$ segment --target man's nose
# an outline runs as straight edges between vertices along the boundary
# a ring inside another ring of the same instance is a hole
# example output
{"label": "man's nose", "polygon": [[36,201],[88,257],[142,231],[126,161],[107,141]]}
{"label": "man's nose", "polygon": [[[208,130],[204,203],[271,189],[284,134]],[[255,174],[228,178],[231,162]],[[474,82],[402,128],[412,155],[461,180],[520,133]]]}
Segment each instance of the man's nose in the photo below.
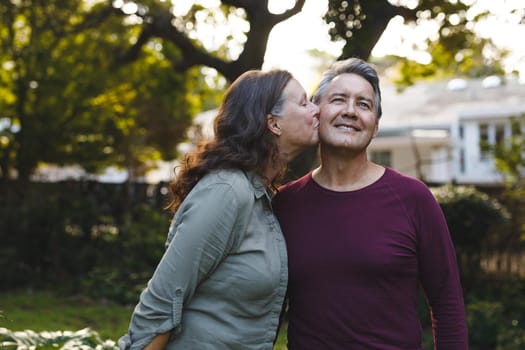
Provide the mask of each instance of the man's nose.
{"label": "man's nose", "polygon": [[355,116],[355,113],[354,104],[349,102],[349,103],[346,104],[343,110],[343,115],[349,117]]}

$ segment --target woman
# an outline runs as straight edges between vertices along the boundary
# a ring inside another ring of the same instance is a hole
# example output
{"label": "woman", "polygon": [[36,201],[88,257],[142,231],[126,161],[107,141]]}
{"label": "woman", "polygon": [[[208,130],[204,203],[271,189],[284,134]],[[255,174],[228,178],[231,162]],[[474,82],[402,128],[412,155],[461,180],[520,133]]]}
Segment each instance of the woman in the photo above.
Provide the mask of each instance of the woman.
{"label": "woman", "polygon": [[133,313],[128,333],[118,341],[121,349],[272,349],[287,286],[287,258],[285,244],[280,227],[273,214],[270,204],[272,192],[287,162],[307,147],[318,143],[318,107],[310,102],[301,84],[286,70],[263,71],[247,71],[235,81],[227,91],[215,121],[215,135],[213,140],[201,146],[197,152],[186,159],[171,186],[173,198],[170,208],[174,213],[167,241],[167,249]]}

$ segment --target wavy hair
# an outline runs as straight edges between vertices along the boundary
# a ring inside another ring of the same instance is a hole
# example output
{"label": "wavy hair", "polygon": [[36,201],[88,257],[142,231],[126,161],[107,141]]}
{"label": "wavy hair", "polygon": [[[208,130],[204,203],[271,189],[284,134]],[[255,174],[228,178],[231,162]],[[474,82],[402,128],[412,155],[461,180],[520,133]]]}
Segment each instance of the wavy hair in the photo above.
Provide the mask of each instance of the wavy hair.
{"label": "wavy hair", "polygon": [[286,98],[283,91],[292,77],[289,71],[276,69],[268,71],[251,70],[244,73],[235,80],[226,91],[217,115],[214,121],[214,138],[199,145],[196,151],[187,155],[178,169],[177,175],[170,185],[172,200],[167,208],[172,212],[176,211],[189,192],[202,177],[215,170],[222,169],[241,169],[247,171],[253,171],[262,176],[266,167],[270,165],[280,167],[278,146],[275,138],[269,131],[267,127],[267,115],[272,114],[277,116],[281,114],[283,105]]}

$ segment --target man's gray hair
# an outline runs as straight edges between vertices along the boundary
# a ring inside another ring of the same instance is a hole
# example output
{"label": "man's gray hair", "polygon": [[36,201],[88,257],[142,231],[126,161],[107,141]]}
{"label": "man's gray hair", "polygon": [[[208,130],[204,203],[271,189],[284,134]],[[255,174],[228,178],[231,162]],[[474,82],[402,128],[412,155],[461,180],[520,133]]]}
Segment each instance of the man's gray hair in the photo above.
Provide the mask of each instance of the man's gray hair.
{"label": "man's gray hair", "polygon": [[319,104],[322,97],[326,91],[328,86],[333,79],[342,74],[349,73],[356,74],[369,82],[373,88],[375,99],[375,109],[378,120],[382,116],[381,98],[381,94],[378,75],[375,69],[367,62],[358,58],[350,58],[345,60],[335,62],[327,71],[325,71],[319,84],[316,90],[312,96],[312,100],[314,103]]}

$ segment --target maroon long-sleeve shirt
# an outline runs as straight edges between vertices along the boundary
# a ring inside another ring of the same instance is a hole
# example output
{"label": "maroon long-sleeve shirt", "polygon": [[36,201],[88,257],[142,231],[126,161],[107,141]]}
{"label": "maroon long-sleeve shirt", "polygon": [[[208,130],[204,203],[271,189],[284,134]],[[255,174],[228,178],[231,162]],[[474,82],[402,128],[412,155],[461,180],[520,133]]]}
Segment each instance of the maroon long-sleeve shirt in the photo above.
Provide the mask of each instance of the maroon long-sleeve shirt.
{"label": "maroon long-sleeve shirt", "polygon": [[289,265],[289,305],[288,350],[324,349],[345,350],[349,349],[416,350],[422,349],[421,327],[417,309],[421,285],[426,295],[432,313],[436,350],[463,350],[468,348],[464,305],[454,249],[445,219],[439,205],[426,185],[419,181],[387,168],[384,175],[374,183],[357,191],[337,192],[320,187],[312,178],[311,173],[298,180],[284,186],[275,197],[274,208],[287,241]]}

